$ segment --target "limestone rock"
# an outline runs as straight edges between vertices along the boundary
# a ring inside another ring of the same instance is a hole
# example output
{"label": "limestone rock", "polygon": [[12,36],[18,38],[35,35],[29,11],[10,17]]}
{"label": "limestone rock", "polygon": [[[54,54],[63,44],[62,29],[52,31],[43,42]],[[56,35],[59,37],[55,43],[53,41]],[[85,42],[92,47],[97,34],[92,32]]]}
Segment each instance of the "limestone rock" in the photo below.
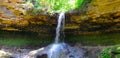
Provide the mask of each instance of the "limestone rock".
{"label": "limestone rock", "polygon": [[0,50],[0,58],[9,58],[12,54],[11,53]]}
{"label": "limestone rock", "polygon": [[53,44],[43,48],[41,48],[37,50],[31,51],[27,56],[27,58],[34,58],[41,57],[54,58],[84,58],[85,57],[84,53],[85,55],[85,51],[83,49],[76,47],[70,47],[69,45],[62,43],[58,43],[60,44]]}
{"label": "limestone rock", "polygon": [[[73,13],[66,13],[66,23],[65,28],[68,32],[65,33],[69,33],[69,29],[72,33],[73,34],[81,34],[81,32],[85,33],[86,34],[93,32],[94,33],[100,33],[104,32],[119,31],[120,29],[120,1],[118,0],[92,0],[91,2],[87,4],[87,8],[84,10],[86,10],[83,14],[79,11],[76,11],[75,14],[73,10]],[[58,14],[53,15],[52,17],[47,14],[36,14],[38,15],[34,14],[34,16],[31,11],[28,13],[25,12],[28,10],[25,10],[25,6],[24,4],[20,4],[24,2],[24,0],[3,0],[5,1],[0,0],[0,30],[8,30],[13,29],[10,31],[17,31],[15,30],[22,31],[29,31],[41,33],[47,33],[48,31],[51,32],[56,29],[55,28],[57,23]],[[73,30],[75,31],[72,31]]]}
{"label": "limestone rock", "polygon": [[[42,53],[42,51],[44,50],[44,48],[41,48],[37,50],[30,51],[29,54],[26,56],[26,58],[36,58],[40,54]],[[41,52],[41,53],[40,53]]]}

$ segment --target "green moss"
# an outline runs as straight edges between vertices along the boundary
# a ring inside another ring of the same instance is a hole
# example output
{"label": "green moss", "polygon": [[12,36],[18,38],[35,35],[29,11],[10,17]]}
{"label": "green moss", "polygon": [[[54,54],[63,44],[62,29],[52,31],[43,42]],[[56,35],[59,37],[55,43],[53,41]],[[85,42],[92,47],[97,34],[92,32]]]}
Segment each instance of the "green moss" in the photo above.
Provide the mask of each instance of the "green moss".
{"label": "green moss", "polygon": [[51,43],[52,41],[48,39],[43,40],[37,39],[26,39],[20,38],[22,39],[0,39],[0,45],[11,46],[21,46],[30,45],[30,44],[34,45],[47,44]]}
{"label": "green moss", "polygon": [[[54,42],[54,36],[52,37],[48,37],[50,36],[46,37],[45,35],[46,34],[44,34],[40,36],[39,37],[36,33],[32,33],[18,32],[12,32],[0,31],[0,45],[4,45],[11,46],[11,45],[14,46],[18,46],[31,45],[29,44],[35,45],[48,44]],[[91,46],[96,45],[113,45],[120,44],[120,33],[109,33],[107,34],[100,34],[86,35],[81,35],[73,36],[72,34],[70,35],[66,35],[65,42],[70,43],[74,43],[78,42],[84,45],[93,45]]]}
{"label": "green moss", "polygon": [[[19,46],[32,45],[36,45],[47,44],[52,43],[54,39],[50,38],[48,39],[47,37],[46,39],[44,38],[38,37],[36,33],[24,32],[14,32],[10,31],[12,32],[4,31],[0,31],[0,45],[11,46]],[[51,39],[52,39],[52,40],[51,41]]]}
{"label": "green moss", "polygon": [[74,35],[76,36],[71,35],[64,40],[69,43],[74,42],[78,42],[84,45],[113,45],[120,44],[120,35],[119,37],[120,33],[109,33],[107,34],[98,34],[84,35],[76,35],[78,36]]}

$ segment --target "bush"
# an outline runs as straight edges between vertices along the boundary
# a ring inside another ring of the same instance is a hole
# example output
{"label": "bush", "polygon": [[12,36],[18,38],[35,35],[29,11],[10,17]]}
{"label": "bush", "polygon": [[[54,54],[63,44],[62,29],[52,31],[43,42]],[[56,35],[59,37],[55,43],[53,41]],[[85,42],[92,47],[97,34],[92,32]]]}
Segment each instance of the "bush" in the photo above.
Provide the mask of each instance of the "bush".
{"label": "bush", "polygon": [[106,48],[100,53],[100,57],[98,58],[120,58],[120,46],[114,46],[112,47]]}

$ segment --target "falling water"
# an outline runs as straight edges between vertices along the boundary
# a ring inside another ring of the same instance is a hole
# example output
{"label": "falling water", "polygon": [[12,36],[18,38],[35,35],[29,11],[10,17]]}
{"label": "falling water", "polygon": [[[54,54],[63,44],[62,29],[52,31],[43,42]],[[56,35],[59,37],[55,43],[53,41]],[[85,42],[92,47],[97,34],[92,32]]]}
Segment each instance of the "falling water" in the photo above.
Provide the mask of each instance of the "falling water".
{"label": "falling water", "polygon": [[[39,49],[34,51],[28,52],[30,53],[26,52],[13,55],[14,57],[12,58],[37,58],[38,54],[39,55],[47,54],[47,58],[83,58],[84,52],[81,48],[72,47],[65,43],[64,44],[64,40],[63,42],[65,36],[64,33],[65,18],[65,12],[70,10],[72,10],[79,7],[78,5],[81,5],[84,0],[73,0],[75,1],[69,0],[63,0],[64,3],[62,3],[62,0],[58,1],[60,0],[56,1],[58,0],[54,0],[55,1],[59,4],[57,6],[56,3],[53,4],[53,3],[49,5],[53,7],[49,7],[53,9],[52,10],[58,11],[62,12],[60,14],[58,20],[57,28],[56,29],[56,33],[55,42],[52,44],[48,46],[43,48],[44,49]],[[45,3],[41,3],[40,1],[43,1],[41,0],[38,1],[40,2],[40,5],[37,6],[41,6],[41,4],[45,5],[43,4]],[[80,2],[76,4],[75,2]],[[56,10],[54,9],[57,7],[58,7]],[[47,5],[49,4],[47,3],[45,4]],[[65,11],[63,12],[60,11]],[[53,0],[51,0],[49,0],[51,1]],[[7,25],[6,26],[7,28]]]}
{"label": "falling water", "polygon": [[[57,28],[56,28],[56,37],[55,37],[55,43],[51,45],[51,47],[49,51],[49,55],[48,58],[60,58],[60,53],[63,53],[65,51],[64,49],[65,49],[65,43],[60,43],[61,40],[63,41],[62,39],[64,39],[64,24],[65,24],[65,13],[64,12],[60,13],[59,18],[58,18],[58,24],[57,24]],[[63,37],[62,36],[63,36]],[[61,50],[61,51],[60,51]],[[64,51],[63,50],[64,50]],[[55,54],[56,54],[56,55]]]}
{"label": "falling water", "polygon": [[84,53],[83,49],[69,46],[68,44],[64,43],[64,41],[62,40],[62,42],[60,42],[62,38],[63,39],[64,39],[64,31],[65,17],[65,13],[64,12],[60,13],[58,20],[58,24],[56,29],[56,33],[55,42],[53,44],[49,45],[43,49],[39,49],[31,52],[23,58],[36,58],[37,55],[40,55],[47,54],[47,58],[83,58],[84,54]]}
{"label": "falling water", "polygon": [[65,17],[65,13],[63,12],[61,13],[60,14],[58,20],[57,29],[56,27],[56,32],[55,43],[59,43],[61,38],[60,39],[61,34],[62,34],[64,38],[64,31],[63,27],[64,29]]}
{"label": "falling water", "polygon": [[[63,40],[65,35],[64,35],[65,13],[64,12],[60,13],[59,18],[58,18],[58,24],[56,29],[56,37],[55,37],[55,43],[53,43],[52,45],[49,46],[50,48],[47,53],[48,54],[48,58],[71,58],[70,56],[71,56],[72,53],[74,55],[74,58],[82,58],[83,57],[83,52],[82,49],[75,49],[75,48],[73,48],[68,45],[66,43],[65,44]],[[78,51],[78,54],[74,54],[77,53],[77,52],[73,52],[74,50],[80,50]],[[62,40],[62,42],[60,42]],[[77,55],[79,55],[78,57]],[[79,54],[80,54],[80,55]]]}

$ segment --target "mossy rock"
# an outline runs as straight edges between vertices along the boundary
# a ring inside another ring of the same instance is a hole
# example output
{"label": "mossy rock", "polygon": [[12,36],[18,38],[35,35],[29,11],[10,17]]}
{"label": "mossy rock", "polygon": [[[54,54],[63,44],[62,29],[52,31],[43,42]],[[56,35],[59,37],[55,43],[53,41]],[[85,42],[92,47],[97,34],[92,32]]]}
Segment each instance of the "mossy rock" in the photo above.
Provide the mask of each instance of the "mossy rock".
{"label": "mossy rock", "polygon": [[114,46],[112,47],[106,48],[100,53],[100,57],[98,58],[120,58],[120,46]]}

